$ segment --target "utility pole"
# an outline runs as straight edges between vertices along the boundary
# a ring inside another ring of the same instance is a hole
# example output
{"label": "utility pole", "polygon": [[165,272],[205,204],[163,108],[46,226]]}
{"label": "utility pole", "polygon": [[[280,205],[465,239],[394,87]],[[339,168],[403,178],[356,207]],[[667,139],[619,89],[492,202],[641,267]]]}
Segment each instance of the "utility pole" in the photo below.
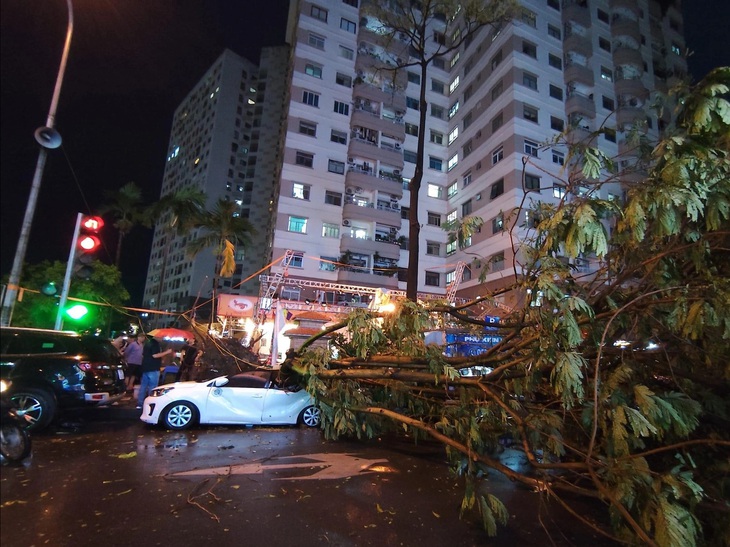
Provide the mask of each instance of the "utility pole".
{"label": "utility pole", "polygon": [[3,296],[0,318],[0,325],[5,326],[10,325],[13,310],[17,296],[31,229],[47,155],[47,149],[55,149],[61,145],[61,136],[54,128],[56,112],[69,52],[73,29],[73,19],[72,0],[67,0],[68,14],[68,23],[65,43],[47,120],[46,126],[39,128],[35,131],[35,139],[41,146],[34,175],[13,263],[6,290]]}
{"label": "utility pole", "polygon": [[62,326],[63,316],[67,302],[71,277],[75,262],[77,249],[78,239],[81,224],[83,216],[81,213],[78,213],[76,222],[64,279],[63,286],[59,302],[55,324],[55,330],[61,330]]}

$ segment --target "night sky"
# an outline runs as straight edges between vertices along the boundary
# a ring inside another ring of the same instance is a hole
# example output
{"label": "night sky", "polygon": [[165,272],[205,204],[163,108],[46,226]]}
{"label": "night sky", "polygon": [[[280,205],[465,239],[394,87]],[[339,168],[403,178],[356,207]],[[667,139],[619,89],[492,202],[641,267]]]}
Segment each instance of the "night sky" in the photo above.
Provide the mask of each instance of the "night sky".
{"label": "night sky", "polygon": [[[76,214],[93,212],[109,200],[107,195],[132,180],[143,188],[149,202],[159,197],[172,114],[187,93],[226,47],[257,63],[260,47],[283,44],[288,0],[74,0],[74,33],[55,124],[63,139],[63,147],[48,155],[26,261],[67,260]],[[39,150],[32,133],[46,122],[66,31],[67,13],[65,0],[2,0],[0,7],[1,105],[0,120],[1,244],[1,274],[9,274]],[[685,34],[689,49],[695,52],[688,60],[695,80],[715,66],[730,65],[730,48],[725,37],[730,25],[730,0],[685,0]],[[132,305],[140,305],[152,232],[138,227],[125,242],[121,266],[124,281],[133,296]],[[116,239],[109,230],[104,240],[107,249],[100,258],[112,263]]]}

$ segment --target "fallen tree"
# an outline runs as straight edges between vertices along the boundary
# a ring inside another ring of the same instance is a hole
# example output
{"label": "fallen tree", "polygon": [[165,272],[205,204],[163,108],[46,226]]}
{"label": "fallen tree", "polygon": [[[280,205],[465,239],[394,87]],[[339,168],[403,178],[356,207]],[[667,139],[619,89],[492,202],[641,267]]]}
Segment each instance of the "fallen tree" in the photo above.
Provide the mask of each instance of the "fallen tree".
{"label": "fallen tree", "polygon": [[[556,204],[541,203],[534,212],[538,220],[527,236],[510,232],[520,263],[514,265],[514,284],[460,304],[399,301],[393,314],[358,311],[341,323],[329,327],[287,356],[283,369],[300,373],[323,409],[325,434],[332,439],[345,435],[367,438],[398,431],[417,439],[429,437],[443,443],[454,471],[467,478],[462,511],[478,510],[490,535],[508,518],[504,506],[484,486],[494,470],[557,501],[600,534],[623,542],[656,545],[720,544],[730,536],[729,474],[730,286],[730,68],[720,68],[693,87],[677,91],[673,125],[649,152],[646,177],[629,187],[624,203],[597,198],[601,184],[624,176],[616,162],[588,144],[573,145],[567,161],[574,170],[566,178],[566,197]],[[488,325],[501,341],[477,356],[447,357],[443,346],[425,343],[425,332],[448,328],[482,333]],[[590,496],[606,504],[611,525],[606,527],[573,510],[566,494]],[[496,324],[482,320],[484,305],[505,293],[528,295],[510,312],[502,311]],[[507,442],[525,453],[529,471],[517,471],[501,463],[497,452]],[[585,276],[562,257],[594,256],[599,269]],[[307,349],[318,337],[332,335],[331,352]],[[480,223],[470,220],[452,228],[457,240]],[[461,374],[475,367],[483,367],[479,377]],[[640,132],[636,133],[637,149],[647,147]],[[577,192],[588,183],[591,191]]]}

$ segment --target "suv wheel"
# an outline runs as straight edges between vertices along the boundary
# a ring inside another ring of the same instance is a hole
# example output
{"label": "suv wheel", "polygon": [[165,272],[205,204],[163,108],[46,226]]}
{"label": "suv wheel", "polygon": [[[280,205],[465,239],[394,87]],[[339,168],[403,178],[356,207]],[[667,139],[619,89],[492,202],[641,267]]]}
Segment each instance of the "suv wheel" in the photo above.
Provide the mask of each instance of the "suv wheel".
{"label": "suv wheel", "polygon": [[48,426],[53,418],[56,408],[56,402],[53,396],[46,391],[41,389],[32,388],[22,389],[13,392],[11,396],[12,405],[16,408],[19,416],[29,416],[29,430],[38,431]]}

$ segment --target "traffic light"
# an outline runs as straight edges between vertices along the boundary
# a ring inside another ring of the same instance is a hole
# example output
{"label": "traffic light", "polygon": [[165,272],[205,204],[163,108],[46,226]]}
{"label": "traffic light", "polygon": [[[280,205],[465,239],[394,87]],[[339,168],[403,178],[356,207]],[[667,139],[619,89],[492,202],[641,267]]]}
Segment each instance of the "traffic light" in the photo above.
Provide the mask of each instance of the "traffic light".
{"label": "traffic light", "polygon": [[73,319],[78,320],[85,316],[88,312],[88,308],[82,304],[76,304],[65,310],[66,314]]}
{"label": "traffic light", "polygon": [[98,234],[104,224],[103,219],[97,216],[86,216],[82,218],[76,244],[74,264],[74,274],[81,279],[89,279],[93,273],[93,269],[91,265],[101,244]]}

